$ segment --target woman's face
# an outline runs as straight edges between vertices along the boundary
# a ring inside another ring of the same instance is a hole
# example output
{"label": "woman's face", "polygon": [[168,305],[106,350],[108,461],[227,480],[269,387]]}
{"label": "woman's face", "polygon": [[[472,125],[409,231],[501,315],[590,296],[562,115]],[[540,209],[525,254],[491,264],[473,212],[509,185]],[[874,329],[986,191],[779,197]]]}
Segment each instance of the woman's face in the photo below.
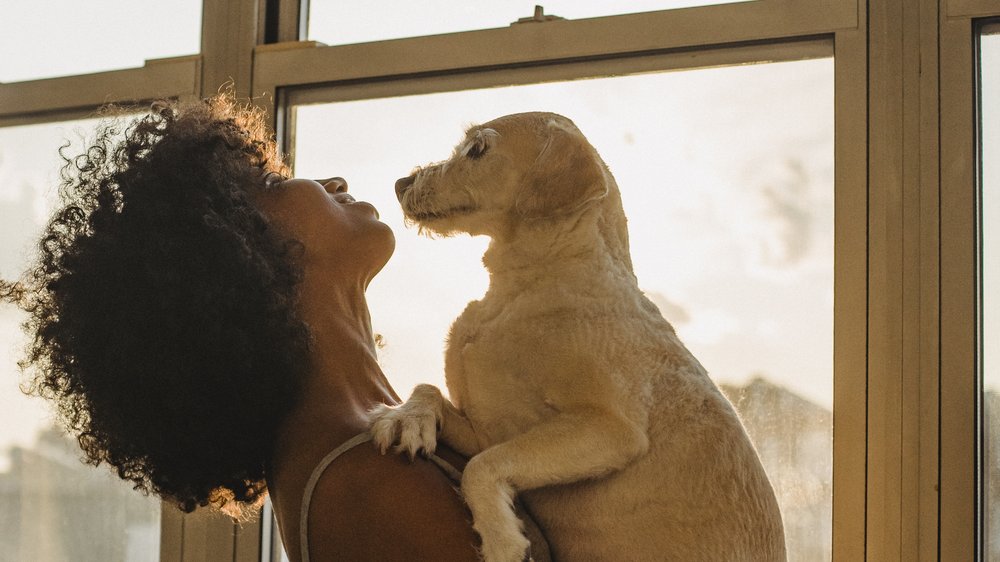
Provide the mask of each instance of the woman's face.
{"label": "woman's face", "polygon": [[308,272],[310,268],[321,268],[330,274],[340,273],[347,276],[361,275],[366,284],[384,265],[394,250],[395,240],[391,229],[379,220],[378,212],[370,203],[355,200],[348,192],[347,182],[342,178],[336,177],[319,181],[297,178],[285,180],[262,194],[257,200],[261,209],[282,233],[301,242],[305,246],[304,265]]}

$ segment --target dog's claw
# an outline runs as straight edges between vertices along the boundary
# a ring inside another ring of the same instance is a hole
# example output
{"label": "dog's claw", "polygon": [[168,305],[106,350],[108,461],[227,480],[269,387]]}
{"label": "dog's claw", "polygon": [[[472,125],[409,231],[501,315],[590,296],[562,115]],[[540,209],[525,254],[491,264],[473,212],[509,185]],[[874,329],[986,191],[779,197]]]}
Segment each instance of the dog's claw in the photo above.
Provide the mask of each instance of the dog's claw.
{"label": "dog's claw", "polygon": [[393,448],[393,452],[398,455],[405,454],[411,463],[414,461],[415,457],[413,451],[403,445],[397,445]]}
{"label": "dog's claw", "polygon": [[382,454],[386,454],[391,444],[396,440],[396,426],[394,421],[386,415],[393,410],[383,405],[373,409],[370,413],[376,420],[371,427],[371,431],[375,445]]}
{"label": "dog's claw", "polygon": [[438,416],[435,411],[420,404],[408,403],[394,407],[383,405],[376,406],[368,412],[372,420],[371,431],[375,445],[384,454],[391,446],[396,454],[406,453],[412,462],[419,452],[428,457],[432,455],[436,448]]}

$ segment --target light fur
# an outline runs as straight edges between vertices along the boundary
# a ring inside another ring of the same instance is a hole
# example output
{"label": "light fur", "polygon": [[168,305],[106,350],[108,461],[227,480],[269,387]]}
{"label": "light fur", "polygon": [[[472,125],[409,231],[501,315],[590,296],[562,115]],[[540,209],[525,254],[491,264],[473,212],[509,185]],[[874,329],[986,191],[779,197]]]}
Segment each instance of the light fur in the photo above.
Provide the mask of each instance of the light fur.
{"label": "light fur", "polygon": [[528,113],[505,116],[470,130],[448,161],[422,168],[396,186],[405,215],[423,229],[446,235],[461,232],[492,237],[483,261],[490,273],[490,286],[483,299],[471,302],[451,328],[446,354],[446,378],[450,402],[432,385],[420,385],[402,407],[376,409],[373,433],[383,450],[394,443],[410,454],[433,451],[438,437],[470,458],[461,487],[483,541],[482,554],[487,562],[522,561],[527,544],[510,503],[517,493],[546,534],[554,559],[561,561],[782,561],[786,559],[781,517],[771,485],[735,411],[657,309],[639,289],[630,258],[626,222],[617,185],[603,160],[571,121],[556,114]]}

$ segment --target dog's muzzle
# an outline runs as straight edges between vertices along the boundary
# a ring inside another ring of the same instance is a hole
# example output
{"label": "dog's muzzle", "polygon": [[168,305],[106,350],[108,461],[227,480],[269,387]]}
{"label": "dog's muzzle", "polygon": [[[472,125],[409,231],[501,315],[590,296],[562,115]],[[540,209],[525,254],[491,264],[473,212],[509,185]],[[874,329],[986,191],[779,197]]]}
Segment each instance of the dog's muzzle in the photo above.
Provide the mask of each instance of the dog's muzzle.
{"label": "dog's muzzle", "polygon": [[395,190],[398,200],[402,202],[405,192],[411,187],[415,180],[415,174],[410,176],[398,179],[395,183]]}

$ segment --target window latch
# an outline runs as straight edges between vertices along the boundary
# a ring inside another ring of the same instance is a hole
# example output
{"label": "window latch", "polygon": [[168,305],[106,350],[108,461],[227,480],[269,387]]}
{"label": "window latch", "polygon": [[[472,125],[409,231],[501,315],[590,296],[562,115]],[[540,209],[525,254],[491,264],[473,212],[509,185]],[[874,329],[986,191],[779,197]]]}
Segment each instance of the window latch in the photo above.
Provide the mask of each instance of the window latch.
{"label": "window latch", "polygon": [[517,21],[511,23],[510,25],[513,25],[529,23],[542,23],[550,21],[565,20],[565,18],[554,15],[548,15],[544,14],[544,7],[540,5],[536,5],[534,8],[534,12],[533,16],[519,18]]}

